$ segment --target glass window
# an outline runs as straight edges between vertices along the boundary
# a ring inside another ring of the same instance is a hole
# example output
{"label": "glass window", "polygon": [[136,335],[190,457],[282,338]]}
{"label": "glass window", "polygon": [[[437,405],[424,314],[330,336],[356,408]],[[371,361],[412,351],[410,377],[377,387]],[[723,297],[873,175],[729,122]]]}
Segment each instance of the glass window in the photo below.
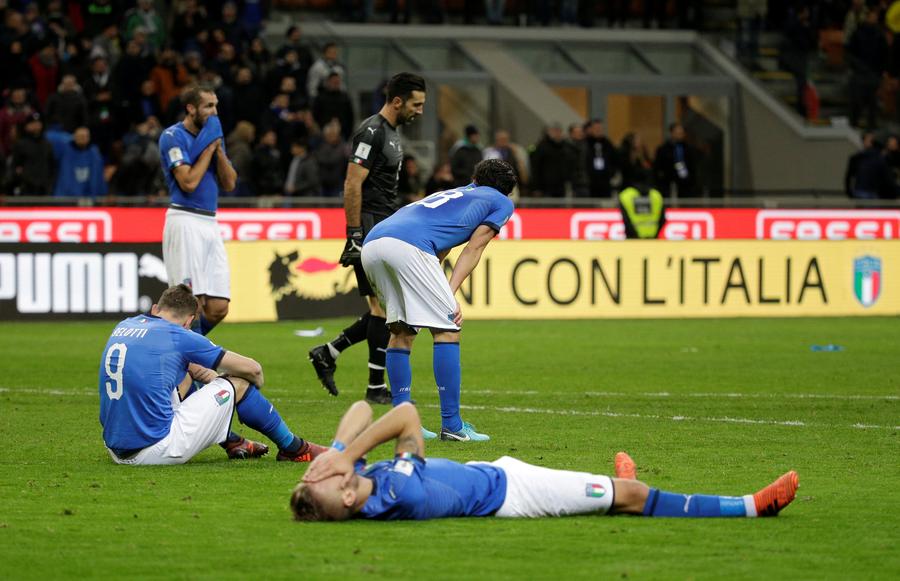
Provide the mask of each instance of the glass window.
{"label": "glass window", "polygon": [[550,43],[510,43],[506,45],[507,50],[538,75],[545,74],[579,74],[583,72],[555,45]]}
{"label": "glass window", "polygon": [[607,44],[583,45],[570,44],[563,47],[571,57],[585,70],[590,74],[597,75],[651,75],[654,73],[649,66],[628,46]]}
{"label": "glass window", "polygon": [[455,46],[448,42],[416,40],[399,40],[398,43],[415,59],[422,65],[423,69],[431,71],[479,71],[480,69]]}
{"label": "glass window", "polygon": [[690,46],[641,46],[637,49],[650,61],[655,68],[665,75],[713,75],[717,73],[709,63]]}

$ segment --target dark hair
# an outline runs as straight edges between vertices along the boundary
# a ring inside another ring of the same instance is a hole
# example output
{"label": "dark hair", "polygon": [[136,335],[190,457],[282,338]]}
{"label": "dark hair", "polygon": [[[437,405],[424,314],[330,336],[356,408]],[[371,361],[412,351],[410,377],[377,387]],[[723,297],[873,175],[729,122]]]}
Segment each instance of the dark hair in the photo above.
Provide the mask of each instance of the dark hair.
{"label": "dark hair", "polygon": [[197,84],[190,87],[181,97],[184,106],[191,105],[198,108],[202,100],[202,94],[207,93],[215,94],[215,90],[211,85],[205,84]]}
{"label": "dark hair", "polygon": [[670,133],[675,130],[676,127],[683,127],[680,122],[674,122],[669,125],[669,131]]}
{"label": "dark hair", "polygon": [[191,289],[186,284],[181,284],[169,288],[163,292],[157,304],[160,310],[167,310],[180,317],[196,314],[199,304]]}
{"label": "dark hair", "polygon": [[474,171],[473,180],[476,185],[491,187],[505,195],[509,195],[517,184],[517,179],[516,174],[513,168],[508,162],[498,159],[488,159],[480,162],[475,166]]}
{"label": "dark hair", "polygon": [[385,92],[388,102],[392,101],[395,97],[399,97],[404,102],[410,98],[413,91],[420,91],[425,92],[426,88],[424,79],[421,77],[412,73],[405,72],[394,75],[388,82],[385,88]]}

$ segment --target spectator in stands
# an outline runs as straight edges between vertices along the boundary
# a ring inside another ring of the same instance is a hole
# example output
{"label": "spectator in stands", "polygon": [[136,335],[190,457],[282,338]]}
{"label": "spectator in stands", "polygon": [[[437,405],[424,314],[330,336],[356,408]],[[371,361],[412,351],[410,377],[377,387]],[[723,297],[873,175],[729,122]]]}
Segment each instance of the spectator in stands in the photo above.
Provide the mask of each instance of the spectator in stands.
{"label": "spectator in stands", "polygon": [[676,122],[669,126],[670,138],[658,147],[655,155],[654,166],[654,173],[657,189],[667,198],[672,196],[672,185],[676,187],[677,195],[681,197],[691,197],[696,195],[696,156],[693,150],[685,141],[686,134],[682,125]]}
{"label": "spectator in stands", "polygon": [[425,193],[425,181],[422,175],[418,162],[414,156],[406,154],[403,158],[399,175],[398,192],[402,204],[408,204],[419,200],[423,198]]}
{"label": "spectator in stands", "polygon": [[464,132],[464,137],[456,142],[451,148],[449,154],[451,167],[454,180],[457,186],[471,183],[475,165],[482,160],[482,152],[480,142],[480,133],[478,129],[475,125],[470,124],[465,127]]}
{"label": "spectator in stands", "polygon": [[[247,54],[245,56],[245,63],[250,67],[255,79],[262,81],[267,78],[274,65],[274,62],[271,54],[262,38],[256,37],[251,40]],[[303,81],[299,85],[305,88],[305,75]]]}
{"label": "spectator in stands", "polygon": [[571,123],[568,129],[568,136],[564,143],[566,148],[567,156],[567,162],[570,172],[573,195],[576,197],[586,197],[590,195],[589,181],[587,169],[588,145],[585,136],[584,127],[579,123]]}
{"label": "spectator in stands", "polygon": [[[154,117],[149,117],[123,136],[123,151],[121,159],[112,180],[113,187],[116,193],[124,195],[137,196],[152,196],[165,191],[162,172],[160,170],[160,158],[158,146],[158,140],[162,129],[158,119]],[[234,156],[229,148],[229,155]]]}
{"label": "spectator in stands", "polygon": [[162,17],[155,11],[154,0],[138,0],[136,7],[125,13],[124,20],[124,34],[127,39],[134,39],[138,30],[143,30],[147,37],[148,49],[150,53],[165,46],[166,36],[166,31]]}
{"label": "spectator in stands", "polygon": [[875,129],[878,110],[877,94],[883,75],[887,69],[888,47],[884,33],[879,24],[879,11],[873,8],[866,13],[865,20],[857,27],[847,47],[851,67],[850,90],[851,107],[850,114],[851,125],[858,125],[861,116],[865,111],[868,129]]}
{"label": "spectator in stands", "polygon": [[494,134],[494,140],[492,145],[484,149],[482,153],[482,159],[501,159],[509,163],[513,168],[516,173],[518,183],[523,183],[523,177],[527,176],[527,170],[524,163],[523,158],[517,148],[512,144],[508,130],[498,129]]}
{"label": "spectator in stands", "polygon": [[31,55],[41,45],[41,40],[35,35],[31,31],[22,13],[16,10],[8,9],[5,12],[4,27],[0,41],[0,46],[5,46],[17,41],[21,44],[22,50],[25,55]]}
{"label": "spectator in stands", "polygon": [[319,173],[322,186],[322,196],[337,196],[342,194],[347,165],[349,158],[349,143],[342,138],[342,129],[339,122],[331,121],[323,126],[322,130],[323,136],[323,141],[315,151],[314,155],[319,166]]}
{"label": "spectator in stands", "polygon": [[190,80],[188,73],[184,66],[180,61],[180,55],[172,49],[166,49],[161,52],[158,64],[152,68],[149,79],[154,82],[162,111],[169,107],[171,101],[178,96],[182,88],[189,84]]}
{"label": "spectator in stands", "polygon": [[759,54],[759,37],[764,25],[768,9],[768,0],[738,0],[737,5],[738,31],[737,44],[737,57],[745,66],[755,69],[760,68],[757,61]]}
{"label": "spectator in stands", "polygon": [[488,25],[497,26],[502,25],[504,22],[506,0],[485,0],[485,10],[487,23]]}
{"label": "spectator in stands", "polygon": [[43,124],[39,114],[34,113],[22,123],[19,137],[13,145],[10,165],[12,169],[12,191],[17,195],[49,195],[52,191],[56,173],[56,166],[52,145],[43,137]]}
{"label": "spectator in stands", "polygon": [[24,86],[29,86],[33,84],[32,70],[28,60],[29,56],[25,53],[22,41],[18,40],[12,40],[9,44],[7,50],[0,50],[0,68],[4,72],[0,77],[0,94],[11,87]]}
{"label": "spectator in stands", "polygon": [[882,153],[882,145],[870,131],[863,135],[863,150],[854,155],[849,159],[845,175],[845,191],[848,197],[859,199],[893,199],[897,197],[897,187],[890,169]]}
{"label": "spectator in stands", "polygon": [[319,178],[317,161],[309,154],[308,145],[301,141],[294,141],[290,147],[291,158],[284,184],[284,193],[288,196],[321,196],[321,184]]}
{"label": "spectator in stands", "polygon": [[259,126],[265,109],[265,99],[262,87],[258,84],[250,67],[244,66],[237,70],[234,89],[234,116],[237,121],[248,121],[255,126]]}
{"label": "spectator in stands", "polygon": [[[388,10],[390,14],[390,21],[393,25],[399,22],[403,24],[409,24],[411,20],[413,0],[405,0],[403,4],[403,16],[402,23],[399,18],[400,8],[400,0],[388,0],[387,3]],[[502,4],[505,0],[486,0],[486,4],[491,3],[498,3]]]}
{"label": "spectator in stands", "polygon": [[612,193],[611,181],[616,175],[618,168],[617,152],[615,147],[605,134],[605,127],[602,119],[592,119],[585,126],[586,150],[587,158],[583,160],[587,171],[591,197],[610,197]]}
{"label": "spectator in stands", "polygon": [[88,122],[88,103],[74,74],[67,74],[63,76],[57,92],[49,96],[45,109],[45,118],[48,125],[59,124],[65,132],[73,133],[77,127],[85,126]]}
{"label": "spectator in stands", "polygon": [[643,27],[649,29],[655,26],[659,28],[665,28],[666,22],[666,6],[667,2],[664,0],[644,0],[643,4],[644,8],[643,21]]}
{"label": "spectator in stands", "polygon": [[332,72],[326,79],[319,93],[314,99],[312,107],[312,114],[317,124],[322,127],[333,120],[337,120],[342,126],[344,140],[349,138],[355,125],[353,109],[350,97],[342,88],[342,79],[338,73]]}
{"label": "spectator in stands", "polygon": [[894,183],[900,183],[900,139],[895,135],[890,135],[887,139],[884,153],[885,159],[892,173]]}
{"label": "spectator in stands", "polygon": [[844,18],[843,33],[844,44],[848,45],[859,25],[865,21],[869,10],[867,6],[866,0],[852,0],[851,5]]}
{"label": "spectator in stands", "polygon": [[279,59],[284,59],[288,51],[293,50],[296,54],[298,66],[304,71],[304,78],[298,80],[305,89],[305,76],[314,62],[313,54],[308,45],[303,39],[302,30],[300,26],[295,24],[289,27],[287,31],[284,44],[280,47],[276,56]]}
{"label": "spectator in stands", "polygon": [[296,111],[307,107],[309,102],[305,93],[299,85],[294,77],[290,76],[284,76],[281,80],[277,93],[283,94],[288,96],[289,106],[290,109]]}
{"label": "spectator in stands", "polygon": [[182,4],[181,9],[173,16],[172,41],[174,48],[182,52],[190,50],[200,50],[201,47],[197,40],[198,34],[207,27],[208,15],[205,6],[196,0],[185,0]]}
{"label": "spectator in stands", "polygon": [[144,80],[148,79],[150,73],[154,66],[153,60],[149,57],[142,55],[140,45],[132,40],[126,44],[126,50],[113,70],[114,99],[118,108],[126,112],[130,110],[141,97],[141,86]]}
{"label": "spectator in stands", "polygon": [[226,142],[228,156],[238,176],[236,188],[231,195],[238,196],[249,196],[253,194],[250,182],[253,172],[253,152],[252,145],[255,140],[256,128],[252,123],[245,120],[240,120],[228,136]]}
{"label": "spectator in stands", "polygon": [[270,69],[266,82],[270,94],[277,93],[281,85],[284,78],[290,76],[294,79],[298,87],[302,89],[304,96],[308,96],[306,90],[306,81],[308,74],[308,70],[302,68],[297,51],[292,48],[285,52],[283,57],[277,61],[276,65]]}
{"label": "spectator in stands", "polygon": [[425,186],[425,196],[429,195],[439,191],[443,191],[451,189],[455,186],[455,182],[451,168],[450,162],[444,162],[439,164]]}
{"label": "spectator in stands", "polygon": [[243,48],[245,43],[245,32],[241,24],[238,19],[238,8],[236,3],[232,1],[228,1],[222,4],[221,13],[221,18],[215,27],[222,29],[225,37],[226,43],[232,46],[233,50],[237,53],[243,52]]}
{"label": "spectator in stands", "polygon": [[[307,93],[310,98],[315,98],[323,82],[333,73],[337,73],[341,79],[345,78],[346,72],[344,66],[339,62],[338,45],[333,42],[329,42],[324,46],[321,57],[315,61],[309,70],[307,78]],[[341,90],[346,90],[346,87],[342,80]]]}
{"label": "spectator in stands", "polygon": [[95,99],[100,92],[111,92],[112,90],[109,62],[106,56],[101,52],[97,52],[91,58],[90,68],[87,74],[81,83],[84,95],[89,103]]}
{"label": "spectator in stands", "polygon": [[118,28],[115,26],[110,26],[103,30],[100,35],[93,37],[94,48],[91,55],[100,54],[107,58],[111,68],[114,68],[120,59],[123,52],[121,40],[118,34]]}
{"label": "spectator in stands", "polygon": [[43,45],[38,52],[33,55],[29,60],[35,87],[35,96],[40,106],[44,107],[50,95],[56,91],[59,80],[59,61],[56,50],[53,44],[48,43]]}
{"label": "spectator in stands", "polygon": [[277,195],[282,193],[285,179],[281,153],[277,146],[277,136],[274,130],[269,129],[264,132],[254,153],[252,163],[252,175],[257,195]]}
{"label": "spectator in stands", "polygon": [[112,0],[93,0],[85,3],[82,12],[84,15],[85,33],[93,37],[103,34],[110,28],[117,29],[122,15],[121,9],[118,5],[119,3]]}
{"label": "spectator in stands", "polygon": [[802,3],[793,14],[789,16],[784,32],[779,54],[780,66],[794,76],[796,101],[796,111],[805,118],[806,112],[804,93],[807,83],[808,55],[816,46],[815,32],[810,23],[810,8]]}
{"label": "spectator in stands", "polygon": [[209,64],[209,68],[218,74],[224,84],[230,86],[234,84],[234,79],[239,63],[234,45],[226,42],[219,46],[219,50],[215,58]]}
{"label": "spectator in stands", "polygon": [[72,140],[63,149],[58,161],[58,174],[54,191],[54,196],[67,196],[88,197],[105,196],[107,192],[107,186],[104,176],[104,166],[102,157],[96,145],[91,144],[89,128],[82,126],[75,129]]}
{"label": "spectator in stands", "polygon": [[246,38],[254,38],[262,32],[264,21],[268,15],[269,0],[244,0],[241,2],[242,8],[240,18],[241,25],[244,31]]}
{"label": "spectator in stands", "polygon": [[631,132],[624,136],[620,146],[619,154],[621,177],[621,189],[632,187],[640,189],[653,184],[653,163],[639,133]]}
{"label": "spectator in stands", "polygon": [[565,146],[563,142],[563,132],[560,124],[556,123],[545,128],[544,134],[531,155],[531,171],[532,175],[531,186],[531,194],[536,197],[564,197],[566,193],[566,184],[570,182],[569,168],[567,166],[567,155]]}
{"label": "spectator in stands", "polygon": [[29,101],[27,90],[23,87],[16,87],[11,90],[4,106],[0,111],[0,153],[4,158],[9,156],[12,150],[12,146],[16,136],[16,131],[19,126],[34,113],[35,109]]}

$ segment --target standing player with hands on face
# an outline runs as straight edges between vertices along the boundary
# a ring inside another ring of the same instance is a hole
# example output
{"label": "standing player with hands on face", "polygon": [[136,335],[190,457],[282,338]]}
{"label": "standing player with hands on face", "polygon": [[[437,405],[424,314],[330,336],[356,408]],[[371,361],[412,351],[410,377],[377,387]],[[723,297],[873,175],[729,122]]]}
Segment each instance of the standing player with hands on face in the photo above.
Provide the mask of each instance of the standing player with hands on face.
{"label": "standing player with hands on face", "polygon": [[[462,315],[455,293],[477,265],[486,246],[500,231],[513,213],[514,205],[509,198],[517,183],[515,171],[509,163],[498,159],[480,161],[475,167],[473,183],[463,187],[436,193],[401,209],[391,217],[376,225],[366,237],[362,252],[362,264],[379,299],[385,307],[390,336],[386,364],[394,407],[410,400],[412,379],[410,352],[419,329],[429,328],[433,336],[433,371],[439,394],[442,424],[440,435],[442,440],[461,441],[484,441],[489,439],[460,417],[461,368],[460,351],[460,330]],[[457,257],[449,283],[440,264],[451,249],[465,243],[465,247]],[[423,436],[430,440],[438,435],[423,428]]]}
{"label": "standing player with hands on face", "polygon": [[339,395],[335,382],[336,360],[341,352],[354,344],[367,340],[369,348],[369,376],[366,400],[373,403],[386,404],[391,403],[391,394],[385,382],[385,360],[389,337],[384,313],[364,272],[360,257],[364,238],[374,226],[394,213],[401,206],[398,191],[403,152],[398,128],[413,121],[422,114],[426,96],[424,80],[419,76],[409,73],[399,73],[390,79],[385,88],[386,101],[379,113],[363,121],[352,137],[352,151],[344,186],[344,203],[347,225],[347,240],[339,262],[344,266],[354,268],[360,295],[367,297],[368,309],[366,313],[329,343],[317,346],[309,351],[309,357],[324,388],[333,396]]}
{"label": "standing player with hands on face", "polygon": [[[201,311],[192,329],[205,336],[227,316],[230,298],[230,270],[216,215],[219,191],[233,191],[237,181],[237,174],[225,152],[222,129],[217,110],[218,100],[213,87],[197,84],[182,96],[186,113],[184,120],[169,127],[160,135],[159,144],[161,162],[171,201],[166,217],[163,235],[163,257],[170,285],[184,284],[191,288],[199,302]],[[231,431],[223,445],[230,458],[239,459],[264,455],[269,449],[263,444],[245,439]]]}

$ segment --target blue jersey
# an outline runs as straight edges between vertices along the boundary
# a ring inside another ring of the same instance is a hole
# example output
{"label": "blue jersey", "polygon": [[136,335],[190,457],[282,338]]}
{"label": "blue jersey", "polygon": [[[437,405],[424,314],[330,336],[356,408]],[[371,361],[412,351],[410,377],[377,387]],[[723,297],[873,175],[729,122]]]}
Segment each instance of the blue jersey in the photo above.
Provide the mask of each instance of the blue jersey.
{"label": "blue jersey", "polygon": [[139,315],[120,322],[113,331],[103,352],[99,373],[100,420],[106,445],[115,451],[130,451],[144,448],[157,442],[168,434],[173,416],[172,393],[184,378],[189,363],[193,362],[215,370],[226,351],[202,336],[161,318],[150,315]]}
{"label": "blue jersey", "polygon": [[445,459],[424,459],[404,453],[391,461],[378,462],[365,470],[360,474],[375,481],[372,493],[359,513],[362,518],[384,520],[421,520],[446,517],[483,516],[493,515],[502,506],[506,496],[507,480],[505,472],[497,467],[487,463],[462,464]]}
{"label": "blue jersey", "polygon": [[166,181],[172,204],[178,206],[216,213],[219,190],[215,172],[215,161],[213,160],[194,192],[188,194],[182,190],[174,176],[173,171],[178,165],[193,165],[200,153],[192,154],[196,140],[201,136],[195,136],[184,127],[183,123],[179,122],[166,129],[160,136],[159,145],[162,169]]}
{"label": "blue jersey", "polygon": [[435,193],[417,202],[407,205],[388,218],[377,224],[366,237],[365,242],[387,237],[402,240],[424,251],[435,255],[468,241],[478,226],[486,225],[498,232],[511,216],[515,206],[510,199],[493,188],[471,185]]}

